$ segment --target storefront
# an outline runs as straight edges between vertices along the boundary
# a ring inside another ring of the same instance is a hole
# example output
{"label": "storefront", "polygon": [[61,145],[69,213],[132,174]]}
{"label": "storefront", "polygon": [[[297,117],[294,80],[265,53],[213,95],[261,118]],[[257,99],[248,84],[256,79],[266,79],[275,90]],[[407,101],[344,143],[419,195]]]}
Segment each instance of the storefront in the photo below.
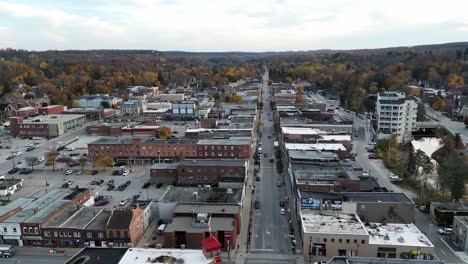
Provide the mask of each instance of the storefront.
{"label": "storefront", "polygon": [[21,236],[15,235],[3,235],[3,240],[5,244],[11,245],[15,245],[22,246],[23,244],[22,239],[21,241]]}
{"label": "storefront", "polygon": [[23,242],[24,246],[46,246],[45,241],[43,240],[41,236],[23,236],[21,237]]}

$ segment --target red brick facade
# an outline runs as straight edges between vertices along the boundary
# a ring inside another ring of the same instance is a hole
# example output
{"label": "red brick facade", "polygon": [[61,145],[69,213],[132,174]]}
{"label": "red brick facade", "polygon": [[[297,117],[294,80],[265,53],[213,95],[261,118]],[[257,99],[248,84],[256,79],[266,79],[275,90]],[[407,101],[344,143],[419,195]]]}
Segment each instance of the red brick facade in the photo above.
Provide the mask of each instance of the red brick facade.
{"label": "red brick facade", "polygon": [[38,108],[38,111],[39,115],[49,115],[62,114],[64,110],[65,110],[63,105],[53,105],[51,106]]}

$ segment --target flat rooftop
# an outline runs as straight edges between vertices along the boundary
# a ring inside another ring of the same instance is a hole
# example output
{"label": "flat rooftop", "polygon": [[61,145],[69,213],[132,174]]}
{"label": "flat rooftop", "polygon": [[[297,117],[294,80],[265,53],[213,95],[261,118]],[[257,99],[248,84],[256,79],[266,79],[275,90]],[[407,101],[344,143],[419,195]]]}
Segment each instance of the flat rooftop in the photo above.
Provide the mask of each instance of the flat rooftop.
{"label": "flat rooftop", "polygon": [[3,216],[10,212],[19,208],[24,208],[26,207],[33,202],[36,198],[30,198],[20,197],[15,200],[8,203],[6,205],[0,206],[0,216]]}
{"label": "flat rooftop", "polygon": [[146,140],[145,139],[145,143],[154,144],[195,144],[200,140],[196,139],[164,139],[150,138]]}
{"label": "flat rooftop", "polygon": [[435,202],[431,202],[431,206],[441,211],[464,211],[464,212],[468,211],[468,204],[462,203],[449,203]]}
{"label": "flat rooftop", "polygon": [[109,211],[102,211],[97,217],[93,219],[85,229],[88,230],[104,230],[111,215],[111,212]]}
{"label": "flat rooftop", "polygon": [[324,143],[308,144],[290,143],[286,143],[285,145],[286,149],[291,150],[314,150],[335,151],[346,151],[347,149],[340,143]]}
{"label": "flat rooftop", "polygon": [[211,139],[207,140],[203,139],[199,140],[197,144],[200,145],[250,145],[251,143],[250,139],[245,137],[231,137],[228,139]]}
{"label": "flat rooftop", "polygon": [[[164,195],[160,200],[161,201],[169,202],[190,203],[212,203],[235,204],[240,204],[241,202],[243,189],[231,189],[217,188],[210,188],[210,190],[206,190],[205,188],[191,187],[171,187]],[[197,199],[194,198],[195,191],[197,194]]]}
{"label": "flat rooftop", "polygon": [[68,228],[83,229],[95,218],[104,210],[104,208],[94,207],[82,207],[77,212],[76,207],[72,206],[75,209],[73,214],[60,222],[57,221],[54,223],[55,219],[49,224],[48,223],[47,227],[51,227],[53,223],[56,227]]}
{"label": "flat rooftop", "polygon": [[34,117],[28,118],[23,121],[23,123],[27,123],[32,124],[36,123],[45,124],[54,124],[60,122],[65,122],[73,120],[79,118],[83,118],[87,117],[85,115],[69,114],[65,114],[63,115],[47,115]]}
{"label": "flat rooftop", "polygon": [[302,220],[302,227],[305,233],[313,233],[336,234],[364,235],[367,235],[367,231],[357,215],[353,214],[340,213],[336,212],[322,213],[315,211],[306,209],[300,210],[300,216]]}
{"label": "flat rooftop", "polygon": [[313,128],[299,127],[281,127],[283,134],[300,135],[318,135],[324,133],[318,129]]}
{"label": "flat rooftop", "polygon": [[370,225],[365,227],[369,234],[369,244],[392,246],[397,246],[420,247],[435,247],[426,236],[413,224],[388,224],[384,225],[379,223],[370,223]]}
{"label": "flat rooftop", "polygon": [[218,204],[207,204],[185,203],[178,203],[174,210],[174,213],[191,213],[189,214],[198,213],[223,214],[238,214],[240,211],[240,205]]}
{"label": "flat rooftop", "polygon": [[338,155],[335,153],[328,151],[313,151],[293,150],[289,150],[288,153],[289,157],[294,160],[323,161],[338,161]]}
{"label": "flat rooftop", "polygon": [[72,192],[70,189],[53,189],[49,191],[49,192],[38,198],[31,203],[22,210],[11,217],[5,220],[4,222],[13,223],[20,223],[24,222],[32,216],[37,212],[48,206],[55,201],[60,199]]}
{"label": "flat rooftop", "polygon": [[444,264],[447,262],[436,260],[427,260],[407,259],[397,259],[379,258],[357,257],[344,257],[336,256],[331,259],[327,264]]}
{"label": "flat rooftop", "polygon": [[334,141],[351,141],[351,135],[321,135],[319,139],[317,140]]}
{"label": "flat rooftop", "polygon": [[202,166],[207,167],[205,166],[213,167],[217,166],[215,167],[222,166],[220,167],[229,166],[242,166],[246,167],[247,165],[247,160],[215,160],[195,159],[187,159],[179,162],[179,166]]}
{"label": "flat rooftop", "polygon": [[167,248],[159,249],[150,248],[146,249],[142,248],[129,248],[122,258],[118,264],[135,264],[158,263],[166,263],[164,260],[167,259],[172,259],[173,261],[167,263],[174,263],[207,264],[208,262],[203,253],[202,250],[182,249],[171,249]]}
{"label": "flat rooftop", "polygon": [[[173,218],[172,222],[167,225],[165,232],[183,231],[189,233],[204,233],[209,231],[208,225],[205,227],[193,227],[192,224],[195,218],[191,216],[177,216]],[[234,230],[234,217],[211,217],[209,223],[209,227],[210,225],[212,231],[230,231]]]}
{"label": "flat rooftop", "polygon": [[301,190],[300,193],[301,198],[329,199],[340,199],[345,202],[364,202],[371,203],[369,202],[378,203],[384,203],[388,202],[393,203],[414,203],[405,193],[385,192],[343,192],[339,193],[333,192],[330,193],[326,192],[319,192],[315,191]]}
{"label": "flat rooftop", "polygon": [[[126,248],[101,248],[85,247],[79,252],[68,260],[65,264],[80,264],[84,263],[89,264],[115,264],[119,262],[128,249]],[[140,263],[146,263],[145,261]]]}
{"label": "flat rooftop", "polygon": [[130,137],[104,137],[97,139],[97,140],[90,143],[91,144],[118,144],[129,144],[129,145],[133,144],[133,139]]}

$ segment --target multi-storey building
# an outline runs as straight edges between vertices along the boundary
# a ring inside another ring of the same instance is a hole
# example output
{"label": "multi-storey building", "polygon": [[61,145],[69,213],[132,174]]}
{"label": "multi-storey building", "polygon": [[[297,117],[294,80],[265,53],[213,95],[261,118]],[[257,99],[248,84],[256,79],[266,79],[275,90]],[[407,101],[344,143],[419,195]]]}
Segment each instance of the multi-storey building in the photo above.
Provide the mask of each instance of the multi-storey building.
{"label": "multi-storey building", "polygon": [[178,160],[186,158],[209,159],[248,159],[251,155],[251,148],[250,139],[246,138],[215,139],[211,140],[185,139],[172,139],[162,140],[153,138],[149,139],[124,137],[117,138],[113,137],[103,138],[88,144],[89,155],[93,161],[104,156],[109,156],[117,161],[139,163],[150,163],[163,162],[167,160]]}
{"label": "multi-storey building", "polygon": [[78,104],[80,108],[104,108],[103,106],[103,102],[107,103],[109,107],[111,107],[116,104],[123,101],[121,100],[123,99],[115,97],[107,95],[108,94],[101,95],[97,94],[99,95],[88,95],[82,96],[74,100],[74,102]]}
{"label": "multi-storey building", "polygon": [[151,169],[151,177],[154,182],[164,182],[173,184],[189,186],[190,185],[210,185],[217,184],[222,181],[226,177],[234,181],[243,183],[245,177],[246,177],[248,165],[248,160],[190,160],[186,159],[174,164],[155,164]]}
{"label": "multi-storey building", "polygon": [[388,137],[392,134],[396,134],[398,139],[401,141],[407,140],[411,136],[411,132],[416,129],[416,120],[418,107],[416,102],[413,97],[408,97],[402,92],[386,92],[382,93],[378,93],[376,106],[377,120],[377,129],[380,137]]}
{"label": "multi-storey building", "polygon": [[62,105],[49,105],[51,106],[42,107],[38,109],[38,114],[41,115],[56,115],[64,113],[62,112],[67,108]]}

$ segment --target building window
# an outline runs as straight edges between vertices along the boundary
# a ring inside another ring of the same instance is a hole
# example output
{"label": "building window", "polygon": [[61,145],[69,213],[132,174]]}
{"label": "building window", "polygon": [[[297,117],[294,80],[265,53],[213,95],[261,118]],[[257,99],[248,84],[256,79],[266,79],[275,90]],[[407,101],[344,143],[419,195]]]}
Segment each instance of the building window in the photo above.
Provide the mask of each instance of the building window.
{"label": "building window", "polygon": [[28,230],[30,234],[33,234],[33,228],[31,227],[27,228],[30,230]]}
{"label": "building window", "polygon": [[49,237],[50,236],[50,232],[49,231],[45,231],[44,234],[44,236]]}
{"label": "building window", "polygon": [[365,240],[361,240],[361,244],[365,244]]}
{"label": "building window", "polygon": [[7,228],[5,227],[4,226],[3,231],[6,233],[7,232]]}
{"label": "building window", "polygon": [[354,243],[357,244],[357,239],[354,239]]}
{"label": "building window", "polygon": [[335,241],[335,239],[333,237],[331,240],[331,243],[334,243]]}
{"label": "building window", "polygon": [[98,233],[98,237],[101,238],[103,238],[103,236],[104,238],[103,233]]}
{"label": "building window", "polygon": [[78,232],[73,232],[73,236],[77,238],[81,237],[80,233]]}
{"label": "building window", "polygon": [[350,243],[350,239],[346,239],[346,243],[349,244]]}
{"label": "building window", "polygon": [[338,256],[346,256],[346,250],[344,249],[339,249],[338,252]]}
{"label": "building window", "polygon": [[363,211],[364,211],[366,206],[365,205],[361,205],[360,207],[362,212]]}
{"label": "building window", "polygon": [[13,233],[17,233],[17,228],[13,228]]}
{"label": "building window", "polygon": [[325,244],[327,242],[327,238],[324,238],[323,241]]}
{"label": "building window", "polygon": [[342,243],[342,239],[338,239],[340,240],[337,242]]}

